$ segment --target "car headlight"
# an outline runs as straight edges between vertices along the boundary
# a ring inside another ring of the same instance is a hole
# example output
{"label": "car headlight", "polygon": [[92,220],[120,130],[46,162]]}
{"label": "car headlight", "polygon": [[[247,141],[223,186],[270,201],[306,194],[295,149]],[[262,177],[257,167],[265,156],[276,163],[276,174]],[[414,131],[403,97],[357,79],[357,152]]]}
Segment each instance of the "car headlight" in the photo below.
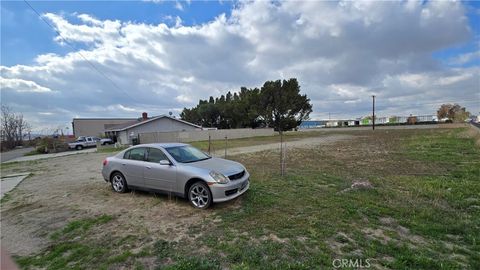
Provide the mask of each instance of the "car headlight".
{"label": "car headlight", "polygon": [[213,171],[212,170],[209,174],[216,182],[221,184],[225,184],[229,182],[229,179],[227,177],[220,173]]}

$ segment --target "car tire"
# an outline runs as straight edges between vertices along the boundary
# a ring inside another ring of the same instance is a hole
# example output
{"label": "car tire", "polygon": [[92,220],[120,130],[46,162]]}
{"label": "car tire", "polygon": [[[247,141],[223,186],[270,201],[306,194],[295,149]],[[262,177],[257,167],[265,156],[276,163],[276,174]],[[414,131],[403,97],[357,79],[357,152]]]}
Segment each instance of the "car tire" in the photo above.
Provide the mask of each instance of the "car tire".
{"label": "car tire", "polygon": [[210,190],[207,185],[203,182],[202,181],[198,181],[198,182],[193,183],[190,187],[188,191],[188,198],[191,205],[196,208],[201,209],[206,209],[212,204],[213,198]]}
{"label": "car tire", "polygon": [[77,150],[82,150],[83,148],[83,146],[79,145],[78,145],[74,148]]}
{"label": "car tire", "polygon": [[112,174],[111,179],[111,185],[113,190],[118,193],[124,193],[128,191],[128,186],[124,176],[120,173],[118,172],[116,172]]}

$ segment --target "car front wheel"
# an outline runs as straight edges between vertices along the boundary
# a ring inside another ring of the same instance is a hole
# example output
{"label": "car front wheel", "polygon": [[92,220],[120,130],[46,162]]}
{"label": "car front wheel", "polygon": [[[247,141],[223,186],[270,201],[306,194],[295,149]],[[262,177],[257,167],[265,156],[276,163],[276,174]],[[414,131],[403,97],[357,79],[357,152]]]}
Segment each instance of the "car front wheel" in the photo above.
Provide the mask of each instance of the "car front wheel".
{"label": "car front wheel", "polygon": [[83,146],[79,145],[78,144],[75,148],[77,149],[75,150],[82,150],[83,148]]}
{"label": "car front wheel", "polygon": [[118,193],[125,193],[127,190],[127,184],[124,176],[120,173],[117,172],[113,174],[111,180],[111,185],[113,190]]}
{"label": "car front wheel", "polygon": [[212,201],[212,196],[210,191],[207,185],[203,182],[196,182],[189,188],[188,197],[190,202],[195,208],[204,209],[208,208],[211,205]]}

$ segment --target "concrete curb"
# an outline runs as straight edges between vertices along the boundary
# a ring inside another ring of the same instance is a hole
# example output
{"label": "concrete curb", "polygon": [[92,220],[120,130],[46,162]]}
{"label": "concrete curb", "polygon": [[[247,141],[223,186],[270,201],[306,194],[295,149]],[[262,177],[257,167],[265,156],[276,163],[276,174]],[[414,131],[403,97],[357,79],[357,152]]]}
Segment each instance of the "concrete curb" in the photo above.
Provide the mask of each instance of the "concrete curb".
{"label": "concrete curb", "polygon": [[26,173],[23,173],[8,175],[1,178],[0,185],[0,199],[4,197],[7,193],[11,191],[19,184],[31,174],[30,172]]}

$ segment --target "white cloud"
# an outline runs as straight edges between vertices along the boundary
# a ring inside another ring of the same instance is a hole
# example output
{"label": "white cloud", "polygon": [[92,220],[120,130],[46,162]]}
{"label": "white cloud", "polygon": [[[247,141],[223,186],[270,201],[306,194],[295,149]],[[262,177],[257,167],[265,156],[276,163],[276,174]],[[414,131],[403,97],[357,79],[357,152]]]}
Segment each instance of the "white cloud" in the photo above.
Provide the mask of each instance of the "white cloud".
{"label": "white cloud", "polygon": [[34,93],[46,93],[53,92],[52,90],[46,87],[39,85],[33,81],[24,80],[20,79],[8,79],[1,77],[0,78],[1,91],[14,91],[20,93],[27,93],[25,92]]}
{"label": "white cloud", "polygon": [[84,22],[88,24],[94,25],[97,26],[102,26],[103,24],[103,22],[87,14],[81,14],[77,16],[80,19]]}
{"label": "white cloud", "polygon": [[185,10],[184,9],[183,5],[178,1],[176,1],[175,4],[175,8],[181,11]]}
{"label": "white cloud", "polygon": [[478,65],[479,63],[480,65],[480,49],[477,50],[477,51],[466,53],[459,55],[450,59],[449,63],[453,65],[463,65],[468,64],[474,62]]}
{"label": "white cloud", "polygon": [[188,104],[193,102],[193,100],[189,97],[185,95],[180,95],[175,98],[179,103],[183,103]]}
{"label": "white cloud", "polygon": [[[416,1],[380,2],[321,1],[287,2],[259,2],[240,2],[228,17],[223,13],[209,23],[184,27],[179,17],[165,17],[165,23],[155,25],[114,20],[100,20],[89,14],[77,15],[81,23],[75,24],[66,17],[51,12],[44,15],[66,40],[82,49],[64,55],[46,54],[37,56],[33,65],[0,66],[2,78],[10,81],[11,91],[2,91],[2,103],[12,104],[33,119],[38,112],[55,112],[47,118],[49,123],[65,123],[75,116],[90,117],[138,116],[140,112],[147,111],[151,115],[178,112],[184,107],[194,106],[199,100],[237,90],[240,86],[259,87],[267,80],[297,77],[304,92],[311,98],[314,106],[312,117],[327,117],[328,112],[351,117],[369,114],[372,94],[377,94],[380,113],[434,113],[436,105],[423,103],[456,100],[460,101],[478,97],[478,66],[451,68],[432,58],[432,53],[468,41],[472,36],[462,2],[427,1],[424,5]],[[20,89],[29,89],[37,95],[25,95]],[[41,96],[50,90],[55,89],[55,95]],[[35,118],[38,125],[43,127],[42,119]],[[56,37],[56,42],[63,43],[62,38]],[[115,84],[105,78],[102,73],[109,77]],[[474,106],[478,109],[478,103],[467,103]],[[11,81],[22,82],[13,85]]]}

